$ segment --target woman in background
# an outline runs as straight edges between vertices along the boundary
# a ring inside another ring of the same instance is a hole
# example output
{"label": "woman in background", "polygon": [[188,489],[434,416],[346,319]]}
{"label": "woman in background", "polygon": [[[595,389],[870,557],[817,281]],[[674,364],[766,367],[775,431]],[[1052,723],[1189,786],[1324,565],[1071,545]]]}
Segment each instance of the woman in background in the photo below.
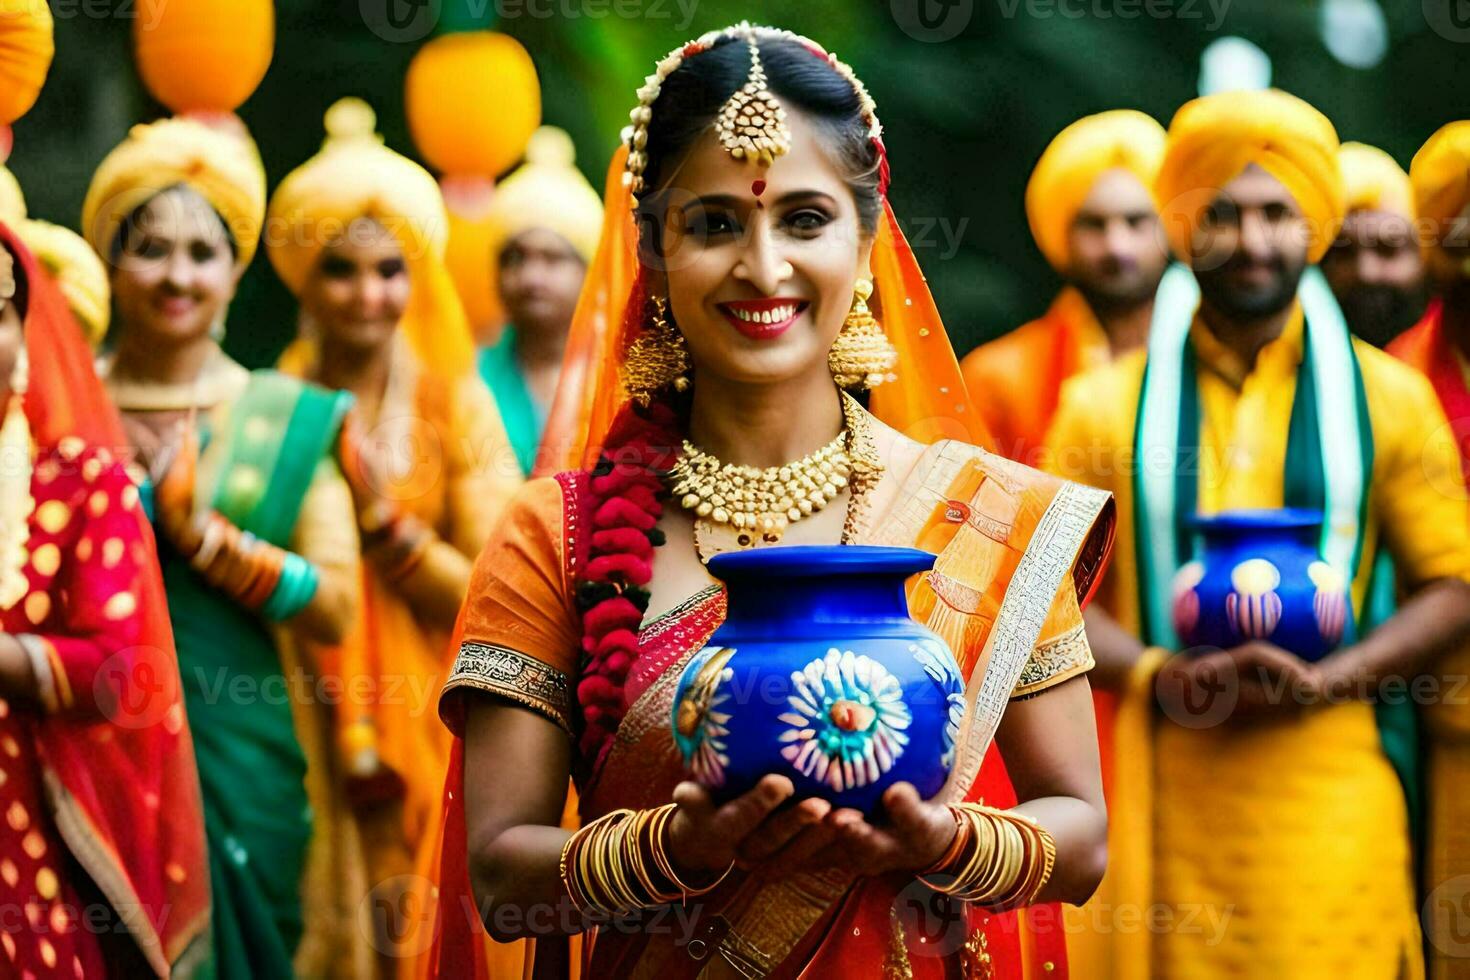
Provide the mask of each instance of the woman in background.
{"label": "woman in background", "polygon": [[[44,977],[164,976],[196,967],[207,947],[209,896],[200,798],[153,541],[133,486],[118,459],[125,446],[121,426],[90,366],[90,352],[60,293],[16,233],[0,223],[0,499],[0,807],[7,828],[0,836],[0,905],[16,913],[0,936],[6,975]],[[106,922],[97,922],[91,910],[106,908]]]}
{"label": "woman in background", "polygon": [[98,167],[84,205],[83,234],[108,265],[115,306],[115,348],[99,361],[99,372],[123,417],[140,469],[136,474],[163,540],[163,568],[203,792],[214,908],[213,953],[219,977],[288,976],[302,928],[301,869],[313,822],[303,782],[306,764],[285,690],[302,677],[295,639],[334,644],[344,636],[357,610],[357,540],[351,496],[331,455],[349,399],[271,372],[250,372],[226,355],[217,342],[239,279],[255,252],[265,209],[265,178],[257,153],[246,137],[178,117],[136,128]]}
{"label": "woman in background", "polygon": [[[344,467],[356,506],[362,553],[362,611],[344,642],[321,657],[355,695],[329,718],[335,757],[324,768],[336,774],[328,811],[354,824],[364,850],[366,887],[383,890],[375,909],[394,909],[415,868],[437,857],[437,821],[450,739],[432,710],[452,662],[447,641],[468,586],[472,562],[505,504],[522,480],[494,402],[476,373],[471,332],[442,261],[448,220],[438,186],[426,170],[382,145],[371,108],[358,99],[343,99],[326,114],[327,140],[321,152],[284,179],[269,210],[268,256],[301,305],[302,336],[281,357],[281,370],[356,397],[353,422],[343,443]],[[364,936],[355,919],[363,883],[315,880],[310,890],[343,909],[336,941],[323,941],[321,965],[297,960],[302,972],[315,975],[370,938],[388,965],[403,934],[404,922],[377,922],[378,936]]]}

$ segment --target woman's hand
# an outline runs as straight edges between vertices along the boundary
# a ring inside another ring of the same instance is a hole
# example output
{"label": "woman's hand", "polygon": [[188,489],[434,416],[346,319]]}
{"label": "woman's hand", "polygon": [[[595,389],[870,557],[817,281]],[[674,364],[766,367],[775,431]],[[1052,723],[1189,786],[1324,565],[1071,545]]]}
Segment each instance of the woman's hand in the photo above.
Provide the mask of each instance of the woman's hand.
{"label": "woman's hand", "polygon": [[872,824],[857,810],[844,808],[831,812],[817,829],[790,847],[782,859],[817,866],[840,866],[862,876],[876,876],[896,872],[916,874],[930,867],[940,859],[953,841],[958,829],[955,817],[947,805],[932,801],[922,801],[912,784],[901,782],[890,787],[882,798],[888,819],[881,825]]}
{"label": "woman's hand", "polygon": [[360,514],[384,505],[385,499],[380,489],[391,485],[391,467],[380,446],[369,438],[360,410],[354,406],[347,414],[342,425],[338,445],[339,464]]}
{"label": "woman's hand", "polygon": [[894,784],[883,797],[890,821],[879,828],[867,822],[859,810],[833,809],[827,801],[811,797],[785,810],[779,809],[795,792],[786,776],[764,776],[754,789],[722,806],[716,806],[704,788],[690,782],[680,784],[673,796],[680,809],[669,826],[669,853],[677,868],[719,872],[734,862],[744,868],[766,863],[784,866],[841,866],[862,875],[878,875],[893,871],[917,872],[932,865],[951,843],[957,828],[954,818],[945,805],[921,801],[910,783]]}
{"label": "woman's hand", "polygon": [[202,542],[202,529],[195,513],[195,490],[199,451],[199,437],[194,421],[191,417],[179,430],[176,451],[166,473],[157,481],[154,491],[155,507],[159,529],[181,554],[189,558],[197,553]]}

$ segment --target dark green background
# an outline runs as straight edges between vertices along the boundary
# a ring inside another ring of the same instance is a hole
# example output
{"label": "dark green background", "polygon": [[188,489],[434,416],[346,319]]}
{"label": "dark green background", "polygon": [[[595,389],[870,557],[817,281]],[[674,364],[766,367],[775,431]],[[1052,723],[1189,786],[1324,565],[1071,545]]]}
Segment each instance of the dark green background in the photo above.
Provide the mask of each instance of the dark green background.
{"label": "dark green background", "polygon": [[[1229,33],[1249,38],[1272,56],[1277,84],[1313,102],[1331,117],[1343,138],[1378,143],[1406,165],[1419,145],[1441,123],[1470,115],[1470,47],[1432,29],[1420,0],[1384,0],[1391,42],[1387,57],[1370,71],[1344,67],[1330,56],[1319,34],[1319,4],[1308,0],[1230,0],[1220,26],[1204,0],[1151,0],[1167,17],[1134,16],[1143,0],[1061,0],[1066,12],[1036,0],[968,0],[968,21],[954,39],[926,44],[903,30],[916,0],[697,0],[692,21],[670,0],[535,0],[428,0],[439,9],[435,30],[490,24],[519,38],[531,52],[542,79],[545,121],[570,129],[579,146],[579,163],[598,187],[636,89],[657,58],[688,38],[744,17],[810,34],[855,67],[878,103],[893,169],[892,203],[912,236],[929,226],[933,244],[915,246],[960,352],[1042,311],[1058,284],[1029,239],[1021,197],[1029,169],[1053,133],[1080,115],[1116,107],[1138,107],[1166,123],[1177,106],[1196,94],[1200,50]],[[132,0],[56,0],[58,56],[37,108],[17,124],[11,167],[26,190],[33,215],[76,227],[86,185],[95,166],[132,124],[161,114],[137,82],[131,59]],[[259,142],[273,184],[320,146],[322,113],[336,98],[353,93],[371,101],[389,146],[412,155],[402,105],[402,78],[422,39],[386,40],[369,27],[381,21],[383,0],[277,0],[278,36],[274,62],[264,84],[241,112]],[[230,321],[229,349],[252,367],[272,359],[294,328],[293,304],[261,256],[247,275]],[[958,253],[947,257],[940,228],[962,234]],[[1446,8],[1466,0],[1425,0]]]}

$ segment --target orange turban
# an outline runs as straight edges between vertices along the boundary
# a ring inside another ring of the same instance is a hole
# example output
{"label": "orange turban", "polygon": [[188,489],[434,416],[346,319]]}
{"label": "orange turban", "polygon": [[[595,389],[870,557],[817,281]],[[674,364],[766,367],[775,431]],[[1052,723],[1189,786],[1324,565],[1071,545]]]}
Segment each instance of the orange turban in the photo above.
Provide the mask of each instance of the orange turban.
{"label": "orange turban", "polygon": [[1254,163],[1281,182],[1296,201],[1310,227],[1309,260],[1316,263],[1333,241],[1344,214],[1344,195],[1337,157],[1339,142],[1331,121],[1305,101],[1275,89],[1221,92],[1196,99],[1179,108],[1169,127],[1164,159],[1154,188],[1168,239],[1179,256],[1189,256],[1192,236],[1204,212],[1224,186]]}
{"label": "orange turban", "polygon": [[1470,201],[1470,120],[1450,122],[1435,132],[1413,158],[1410,169],[1410,178],[1419,215],[1447,229],[1449,223],[1462,212]]}
{"label": "orange turban", "polygon": [[[376,118],[372,109],[360,99],[346,97],[330,107],[325,120],[328,137],[321,151],[284,178],[271,200],[266,238],[268,255],[278,276],[299,297],[326,244],[344,235],[352,222],[362,217],[377,220],[393,236],[403,253],[411,284],[410,299],[400,327],[415,353],[432,370],[452,377],[474,368],[474,346],[468,323],[444,262],[448,222],[443,196],[433,176],[421,166],[386,147],[375,133]],[[298,343],[283,356],[282,363],[295,368],[313,353]]]}
{"label": "orange turban", "polygon": [[54,55],[53,21],[47,0],[0,0],[0,126],[10,125],[31,109],[42,89]]}
{"label": "orange turban", "polygon": [[1413,189],[1408,175],[1388,153],[1374,146],[1356,142],[1347,142],[1342,145],[1338,157],[1345,191],[1345,211],[1349,213],[1360,210],[1389,212],[1403,217],[1412,223],[1416,216]]}
{"label": "orange turban", "polygon": [[1115,110],[1081,118],[1063,129],[1049,144],[1037,164],[1028,183],[1025,196],[1026,213],[1034,239],[1052,266],[1062,272],[1069,263],[1067,236],[1073,219],[1098,178],[1109,170],[1121,168],[1133,173],[1147,189],[1153,186],[1164,151],[1165,131],[1152,117],[1134,110]]}
{"label": "orange turban", "polygon": [[175,186],[186,186],[200,195],[222,217],[237,246],[237,269],[246,267],[256,252],[265,211],[266,177],[258,152],[247,136],[220,131],[188,118],[176,117],[133,127],[128,137],[108,154],[94,176],[83,205],[82,233],[103,261],[111,261],[110,253],[124,219],[156,195]]}

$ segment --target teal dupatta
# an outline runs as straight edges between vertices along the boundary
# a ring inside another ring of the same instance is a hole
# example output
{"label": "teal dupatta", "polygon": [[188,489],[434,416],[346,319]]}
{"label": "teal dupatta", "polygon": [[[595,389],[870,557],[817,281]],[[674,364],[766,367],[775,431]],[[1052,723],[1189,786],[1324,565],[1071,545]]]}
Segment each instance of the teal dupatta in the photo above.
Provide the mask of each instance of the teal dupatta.
{"label": "teal dupatta", "polygon": [[523,475],[529,477],[534,470],[540,442],[547,420],[548,409],[536,402],[527,386],[515,353],[516,333],[514,326],[507,326],[496,343],[481,350],[478,357],[478,371],[495,400],[508,437],[515,453]]}
{"label": "teal dupatta", "polygon": [[[204,802],[212,891],[212,974],[226,979],[292,975],[292,958],[303,927],[299,887],[312,823],[304,784],[306,761],[298,741],[280,653],[266,621],[201,580],[182,556],[161,547],[163,569]],[[272,371],[257,371],[230,410],[226,425],[212,436],[201,460],[198,496],[246,531],[282,548],[289,543],[311,480],[333,446],[352,396],[316,388]]]}

